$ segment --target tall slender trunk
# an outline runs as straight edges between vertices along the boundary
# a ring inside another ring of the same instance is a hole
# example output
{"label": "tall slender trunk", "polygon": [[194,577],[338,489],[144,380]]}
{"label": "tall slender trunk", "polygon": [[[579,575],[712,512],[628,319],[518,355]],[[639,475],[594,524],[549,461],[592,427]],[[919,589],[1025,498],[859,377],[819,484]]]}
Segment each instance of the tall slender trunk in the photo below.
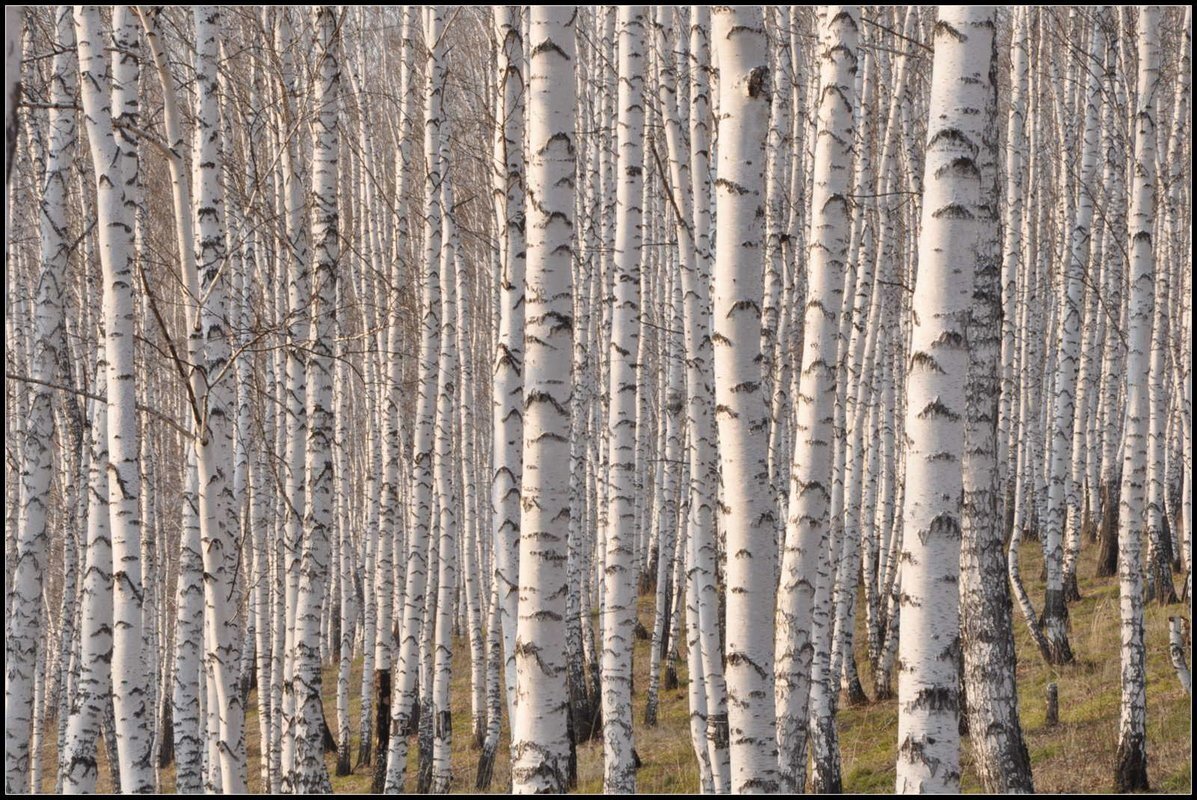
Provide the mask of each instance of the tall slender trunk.
{"label": "tall slender trunk", "polygon": [[[1033,793],[1030,758],[1019,722],[1012,606],[1004,556],[1004,518],[999,514],[1003,504],[998,453],[1001,383],[1003,260],[998,234],[997,131],[996,125],[997,93],[996,73],[990,75],[977,165],[980,171],[982,196],[976,212],[984,230],[979,234],[974,287],[966,333],[969,344],[969,363],[965,393],[965,446],[963,460],[963,523],[960,562],[961,638],[969,736],[978,770],[986,791],[1005,793]],[[996,54],[990,60],[991,71],[997,69]]]}
{"label": "tall slender trunk", "polygon": [[[1050,664],[1069,663],[1073,658],[1068,637],[1068,614],[1066,602],[1066,568],[1069,560],[1064,550],[1068,518],[1079,514],[1079,494],[1071,471],[1073,436],[1076,417],[1083,303],[1083,275],[1087,266],[1089,247],[1089,228],[1093,206],[1089,188],[1095,167],[1097,111],[1095,102],[1098,89],[1095,70],[1091,70],[1081,160],[1080,200],[1075,207],[1060,315],[1061,345],[1058,350],[1055,374],[1050,447],[1048,513],[1043,529],[1046,582],[1043,613],[1040,622],[1047,648],[1043,655]],[[1099,37],[1095,36],[1093,50],[1100,46]]]}
{"label": "tall slender trunk", "polygon": [[204,658],[209,691],[209,727],[207,734],[211,752],[218,758],[222,791],[245,791],[244,712],[234,670],[241,641],[238,613],[239,517],[233,483],[235,393],[233,389],[228,298],[229,271],[226,267],[226,237],[224,208],[223,161],[217,67],[222,24],[218,9],[209,5],[194,10],[197,49],[195,67],[200,88],[194,153],[195,219],[195,261],[200,277],[201,302],[196,333],[200,340],[201,418],[196,431],[197,466],[199,475],[198,496],[204,581]]}
{"label": "tall slender trunk", "polygon": [[440,189],[444,167],[440,159],[440,128],[442,121],[444,70],[442,59],[443,9],[438,6],[426,11],[424,31],[429,50],[426,84],[423,156],[426,164],[423,262],[424,280],[421,301],[422,313],[418,376],[419,384],[413,442],[412,492],[409,504],[407,571],[403,618],[400,628],[398,675],[394,680],[390,737],[385,776],[375,771],[374,790],[403,791],[407,759],[407,730],[411,722],[420,670],[421,635],[427,622],[424,612],[430,575],[428,551],[432,528],[434,424],[435,420],[437,367],[440,344],[440,262],[442,242],[443,200]]}
{"label": "tall slender trunk", "polygon": [[[81,7],[76,10],[76,30],[79,52],[83,106],[96,181],[99,249],[103,278],[103,316],[107,364],[106,375],[109,448],[109,506],[113,564],[122,566],[113,576],[113,657],[111,665],[120,774],[125,791],[149,791],[153,785],[149,727],[153,715],[146,708],[141,605],[140,518],[139,510],[140,482],[134,359],[133,269],[135,261],[132,212],[138,167],[137,151],[131,132],[115,130],[114,121],[118,115],[131,124],[137,125],[137,58],[125,49],[117,51],[111,72],[103,54],[104,43],[98,7]],[[128,7],[118,7],[113,19],[113,44],[133,38]]]}
{"label": "tall slender trunk", "polygon": [[295,612],[295,663],[292,679],[295,751],[290,780],[292,791],[306,793],[331,791],[323,756],[325,723],[321,695],[321,612],[330,565],[334,491],[332,395],[334,374],[333,348],[336,331],[336,294],[340,253],[337,187],[339,163],[339,22],[334,7],[316,7],[312,20],[319,67],[314,83],[314,116],[312,126],[312,210],[311,229],[313,261],[311,311],[311,335],[308,345],[308,390],[305,397],[307,426],[305,470],[307,501]]}
{"label": "tall slender trunk", "polygon": [[[39,645],[38,620],[41,613],[43,577],[48,545],[47,514],[53,469],[54,422],[51,385],[58,382],[59,365],[68,356],[63,304],[63,285],[71,247],[67,199],[69,195],[67,180],[77,138],[75,111],[65,107],[74,101],[78,81],[74,61],[75,32],[70,6],[56,8],[55,36],[59,50],[54,59],[51,89],[50,134],[40,210],[41,264],[38,277],[31,373],[35,381],[26,422],[21,469],[16,565],[12,575],[12,600],[6,600],[6,613],[5,752],[5,791],[18,794],[29,790],[28,776],[30,751],[29,740],[33,719],[33,680]],[[6,109],[6,131],[16,124],[15,108]],[[6,178],[10,144],[6,138]],[[19,69],[10,78],[19,78]]]}
{"label": "tall slender trunk", "polygon": [[[830,634],[821,645],[816,632],[828,629],[832,563],[827,550],[833,477],[833,452],[840,318],[851,225],[849,204],[859,9],[850,6],[819,9],[820,77],[824,89],[818,106],[804,330],[786,539],[776,614],[777,626],[776,657],[779,679],[775,696],[778,721],[779,764],[787,791],[803,791],[799,781],[804,772],[808,697],[833,690],[827,680]],[[826,781],[823,791],[839,792],[838,755],[829,752],[816,756],[817,773]],[[834,742],[834,724],[828,713],[816,716],[827,729],[823,741]],[[816,678],[823,678],[821,688],[813,685]]]}
{"label": "tall slender trunk", "polygon": [[[402,361],[399,357],[402,327],[396,315],[387,327],[385,418],[385,465],[382,480],[383,503],[380,512],[381,531],[377,541],[374,563],[373,606],[375,613],[373,645],[374,683],[373,709],[363,704],[363,762],[370,762],[368,718],[372,710],[376,715],[373,727],[378,742],[373,752],[377,772],[385,767],[389,748],[392,678],[397,643],[395,609],[392,598],[396,591],[395,562],[403,563],[405,554],[395,550],[403,528],[402,488],[400,475],[401,433]],[[414,241],[414,228],[408,215],[406,199],[410,184],[410,160],[414,107],[413,83],[415,10],[407,7],[402,14],[399,91],[403,94],[395,181],[399,218],[395,238],[405,244]],[[402,258],[394,258],[390,278],[395,296],[391,302],[398,305],[397,293],[405,278]]]}
{"label": "tall slender trunk", "polygon": [[980,245],[993,236],[993,222],[980,165],[997,157],[993,153],[982,159],[982,149],[995,146],[986,134],[990,128],[995,25],[993,7],[942,7],[935,32],[918,270],[913,300],[913,323],[906,395],[907,452],[899,654],[897,791],[905,793],[959,791],[959,577],[963,487],[961,473],[967,408],[965,390],[969,357],[967,330]]}
{"label": "tall slender trunk", "polygon": [[[352,497],[347,455],[349,432],[349,404],[346,396],[349,380],[346,348],[343,341],[337,347],[333,394],[333,417],[335,421],[334,458],[336,490],[333,532],[336,536],[337,572],[338,639],[334,643],[338,668],[336,698],[338,728],[336,737],[337,747],[336,775],[341,776],[351,774],[352,766],[349,685],[354,653],[354,630],[357,612],[353,579],[356,561],[352,538],[352,519],[349,507]],[[338,285],[337,308],[344,308],[345,285],[343,281]],[[344,325],[338,324],[337,337],[343,340]],[[378,539],[389,538],[384,528],[379,531]],[[368,435],[366,441],[368,448],[375,437]],[[369,377],[371,365],[367,364]]]}
{"label": "tall slender trunk", "polygon": [[1156,189],[1156,94],[1159,83],[1159,8],[1142,6],[1139,13],[1138,44],[1139,69],[1138,74],[1133,181],[1129,224],[1130,288],[1126,370],[1127,411],[1119,508],[1118,564],[1121,629],[1120,670],[1121,695],[1118,742],[1115,767],[1115,791],[1148,790],[1146,719],[1146,663],[1143,597],[1143,568],[1141,554],[1146,497],[1148,441],[1150,418],[1149,392],[1151,329],[1155,299],[1154,204]]}
{"label": "tall slender trunk", "polygon": [[[94,401],[91,415],[90,460],[88,475],[88,506],[84,571],[80,610],[80,672],[76,694],[73,698],[65,743],[66,747],[61,757],[63,794],[90,794],[95,792],[98,775],[97,746],[106,703],[111,691],[112,621],[112,560],[110,530],[107,508],[107,484],[104,468],[108,455],[106,402]],[[97,374],[102,375],[106,366],[101,351],[97,356]]]}
{"label": "tall slender trunk", "polygon": [[282,571],[283,594],[276,618],[281,615],[283,645],[281,657],[278,772],[283,790],[291,791],[295,760],[296,707],[293,686],[295,643],[295,626],[302,544],[302,528],[306,505],[304,456],[307,433],[306,407],[308,354],[305,344],[310,337],[311,257],[305,212],[303,166],[295,136],[289,132],[299,124],[299,87],[292,60],[295,38],[288,9],[279,9],[276,16],[276,47],[281,61],[280,158],[283,175],[284,210],[287,262],[286,409],[284,495],[285,522],[282,533]]}
{"label": "tall slender trunk", "polygon": [[602,618],[602,698],[605,764],[604,790],[609,793],[635,793],[631,696],[633,628],[636,622],[636,580],[638,573],[635,557],[637,480],[636,475],[638,352],[640,316],[644,114],[643,77],[645,66],[645,7],[621,6],[618,13],[619,85],[617,104],[617,190],[608,401],[609,467],[608,524],[605,533],[604,612]]}
{"label": "tall slender trunk", "polygon": [[500,96],[499,169],[496,180],[496,201],[502,211],[500,232],[499,325],[493,369],[493,476],[491,482],[492,528],[494,560],[494,580],[497,584],[508,720],[514,719],[515,685],[515,634],[518,604],[520,485],[522,449],[522,379],[523,359],[525,240],[524,182],[524,52],[517,7],[503,6],[494,8],[496,34],[500,44]]}
{"label": "tall slender trunk", "polygon": [[[704,6],[691,7],[690,53],[690,151],[679,155],[678,196],[693,198],[694,267],[682,271],[684,304],[683,317],[687,356],[687,423],[690,434],[689,455],[690,479],[687,527],[689,580],[694,580],[705,693],[708,752],[715,792],[728,792],[731,786],[728,719],[722,631],[718,618],[716,518],[719,467],[714,412],[714,367],[709,285],[712,267],[711,142],[713,122],[711,92],[710,9]],[[681,168],[689,164],[689,182],[683,181]]]}
{"label": "tall slender trunk", "polygon": [[[436,485],[438,569],[435,613],[434,632],[435,648],[432,681],[432,705],[425,710],[433,727],[433,741],[431,785],[433,793],[447,793],[452,775],[450,759],[452,724],[450,697],[451,660],[453,645],[453,620],[458,578],[457,541],[461,533],[452,476],[456,456],[453,405],[455,400],[457,380],[457,271],[460,267],[455,260],[455,223],[451,213],[453,193],[446,175],[441,185],[444,218],[440,273],[441,289],[441,347],[437,370],[438,389],[435,430],[434,475]],[[442,129],[440,145],[442,164],[447,169],[447,122]]]}
{"label": "tall slender trunk", "polygon": [[575,182],[575,7],[530,7],[530,38],[537,43],[529,61],[528,128],[528,247],[526,297],[523,470],[519,565],[519,604],[515,650],[517,678],[515,717],[512,726],[512,790],[517,793],[559,793],[565,791],[569,773],[568,708],[565,654],[566,625],[560,609],[566,593],[565,566],[569,521],[568,490],[572,331],[572,254],[574,246]]}
{"label": "tall slender trunk", "polygon": [[771,88],[765,32],[760,8],[718,7],[711,13],[719,67],[720,143],[716,184],[718,235],[714,268],[713,332],[716,415],[720,447],[722,527],[726,538],[726,652],[732,792],[772,793],[781,790],[773,702],[773,611],[776,552],[772,503],[768,488],[767,448],[768,428],[759,366],[764,230],[764,148]]}

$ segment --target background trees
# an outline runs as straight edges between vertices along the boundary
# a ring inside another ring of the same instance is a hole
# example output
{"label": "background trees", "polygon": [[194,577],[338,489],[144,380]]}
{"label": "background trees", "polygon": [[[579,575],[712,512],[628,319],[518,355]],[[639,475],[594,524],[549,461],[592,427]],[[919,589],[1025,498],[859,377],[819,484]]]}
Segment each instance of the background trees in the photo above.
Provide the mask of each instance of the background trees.
{"label": "background trees", "polygon": [[[600,748],[608,790],[653,789],[668,762],[681,789],[790,790],[812,789],[956,786],[962,716],[977,759],[958,778],[1013,791],[1054,787],[1038,712],[1046,660],[1063,694],[1063,724],[1119,729],[1118,786],[1144,786],[1146,750],[1170,746],[1144,720],[1181,685],[1154,683],[1168,637],[1152,599],[1183,620],[1191,582],[1190,15],[1178,9],[688,8],[34,8],[14,13],[6,41],[22,90],[6,119],[6,788],[345,790],[369,774],[377,788],[595,789]],[[1110,631],[1114,582],[1118,571],[1124,631],[1117,685],[1093,644]],[[882,739],[890,771],[875,785],[855,764]],[[1186,761],[1153,758],[1152,777],[1175,789]],[[1176,655],[1186,661],[1186,626],[1178,621]]]}

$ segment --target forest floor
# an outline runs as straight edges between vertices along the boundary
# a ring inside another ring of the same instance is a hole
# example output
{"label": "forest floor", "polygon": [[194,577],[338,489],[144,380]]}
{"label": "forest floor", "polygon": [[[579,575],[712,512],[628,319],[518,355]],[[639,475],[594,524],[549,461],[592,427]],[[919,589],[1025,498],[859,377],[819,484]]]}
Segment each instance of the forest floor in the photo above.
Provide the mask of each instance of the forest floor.
{"label": "forest floor", "polygon": [[[1088,546],[1082,555],[1079,580],[1082,599],[1070,606],[1071,642],[1076,659],[1073,664],[1055,667],[1045,664],[1032,643],[1022,616],[1015,609],[1020,713],[1031,757],[1037,792],[1102,794],[1112,789],[1119,709],[1119,615],[1117,578],[1095,578],[1096,546]],[[1154,792],[1190,793],[1192,785],[1192,704],[1179,685],[1168,655],[1168,616],[1181,613],[1184,606],[1147,605],[1147,674],[1148,774]],[[634,700],[635,746],[643,765],[636,775],[639,793],[697,793],[698,773],[689,735],[685,658],[679,664],[680,687],[661,691],[658,726],[644,726],[644,700],[648,682],[649,641],[636,640],[634,655],[635,685]],[[840,705],[837,721],[845,793],[891,793],[894,787],[897,738],[897,705],[893,699],[859,706]],[[463,640],[454,645],[458,663],[452,682],[454,792],[473,792],[479,752],[471,739],[468,644]],[[603,750],[600,737],[578,747],[578,790],[590,793],[602,792]],[[251,791],[261,791],[256,695],[251,694],[246,725]],[[1041,551],[1037,542],[1027,542],[1022,549],[1023,576],[1033,600],[1042,606]],[[348,776],[335,777],[335,752],[326,757],[335,793],[366,793],[370,790],[371,767],[359,766]],[[356,758],[362,664],[355,661],[351,679],[354,762]],[[509,760],[505,743],[496,760],[491,792],[509,791]],[[1060,724],[1049,728],[1045,723],[1046,686],[1053,681],[1058,685]],[[324,704],[331,724],[335,718],[336,671],[330,667],[324,674]],[[964,792],[981,791],[967,742],[962,751]],[[42,751],[46,791],[53,791],[54,742],[52,737]],[[651,630],[653,597],[640,598],[639,619]],[[112,788],[102,747],[99,791]],[[174,790],[174,766],[162,772],[162,791]],[[872,687],[866,656],[858,659],[866,692]],[[413,788],[417,754],[412,746],[407,785]],[[864,642],[863,630],[855,641]]]}

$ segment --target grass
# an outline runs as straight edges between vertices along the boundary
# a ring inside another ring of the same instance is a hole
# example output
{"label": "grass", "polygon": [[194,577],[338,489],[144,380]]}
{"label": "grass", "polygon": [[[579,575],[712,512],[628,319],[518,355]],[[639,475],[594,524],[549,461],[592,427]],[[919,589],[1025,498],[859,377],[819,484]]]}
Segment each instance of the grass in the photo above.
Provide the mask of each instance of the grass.
{"label": "grass", "polygon": [[[1021,719],[1031,755],[1036,789],[1040,792],[1103,793],[1112,790],[1119,707],[1119,615],[1117,579],[1094,577],[1095,546],[1086,548],[1080,567],[1081,600],[1069,606],[1074,665],[1046,666],[1035,649],[1020,614],[1015,622]],[[1168,617],[1183,607],[1150,605],[1146,609],[1149,779],[1155,792],[1190,793],[1192,784],[1192,712],[1190,698],[1181,690],[1168,656]],[[634,650],[635,690],[634,696],[635,746],[644,766],[637,773],[637,790],[642,793],[697,793],[698,771],[691,747],[684,657],[679,665],[681,684],[676,690],[661,691],[658,726],[649,729],[643,722],[650,644],[637,639]],[[896,700],[841,708],[837,717],[845,792],[892,793],[897,735]],[[451,693],[454,699],[453,792],[473,792],[478,756],[470,735],[468,648],[463,640],[454,646],[460,668],[454,670]],[[603,755],[601,737],[578,747],[578,791],[594,793],[602,792]],[[251,791],[261,792],[256,695],[251,695],[246,725]],[[1033,598],[1042,603],[1041,556],[1037,542],[1023,547],[1023,571]],[[358,767],[351,775],[332,778],[335,793],[368,793],[371,779],[370,767]],[[356,761],[361,672],[361,660],[354,662],[351,679],[351,713]],[[497,756],[491,792],[509,790],[509,760],[505,743]],[[1046,686],[1053,681],[1059,688],[1060,724],[1050,728],[1045,725]],[[981,790],[967,743],[962,743],[963,788],[967,793]],[[335,669],[327,669],[324,676],[326,713],[335,720]],[[42,749],[46,791],[53,790],[54,742]],[[641,597],[639,618],[651,628],[652,598]],[[99,791],[112,788],[102,746]],[[175,788],[172,766],[161,774],[162,791]],[[413,746],[408,771],[409,787],[414,788],[415,755]],[[861,657],[862,681],[871,688],[866,658]],[[335,753],[326,757],[330,775],[334,773]]]}

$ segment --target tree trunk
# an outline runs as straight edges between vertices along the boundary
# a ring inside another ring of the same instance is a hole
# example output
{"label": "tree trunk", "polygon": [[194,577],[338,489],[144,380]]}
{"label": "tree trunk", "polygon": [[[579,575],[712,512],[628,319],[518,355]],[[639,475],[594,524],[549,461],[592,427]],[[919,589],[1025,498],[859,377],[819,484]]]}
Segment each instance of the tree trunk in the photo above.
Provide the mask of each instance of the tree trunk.
{"label": "tree trunk", "polygon": [[[33,680],[38,652],[46,646],[38,641],[39,618],[42,612],[42,587],[49,541],[47,515],[53,471],[54,420],[51,389],[68,354],[62,294],[70,252],[67,179],[77,140],[75,111],[64,107],[74,101],[78,81],[74,59],[75,34],[70,6],[56,8],[55,38],[60,49],[54,59],[50,101],[55,107],[50,112],[50,139],[46,162],[40,213],[41,265],[38,278],[31,371],[35,382],[27,417],[20,477],[20,505],[11,597],[6,594],[6,613],[5,752],[5,792],[23,793],[29,790],[30,735],[34,716]],[[19,79],[20,8],[8,33],[8,83]],[[6,102],[6,185],[17,120],[14,85],[9,85]],[[111,559],[109,555],[107,573],[111,581]],[[111,604],[110,584],[106,601]]]}
{"label": "tree trunk", "polygon": [[619,92],[617,102],[617,189],[608,401],[609,459],[608,525],[605,531],[604,610],[602,618],[602,703],[605,765],[604,792],[624,794],[635,793],[635,775],[631,755],[633,740],[631,695],[633,630],[636,623],[636,580],[639,570],[635,559],[637,480],[637,401],[640,307],[643,169],[645,10],[644,6],[621,6],[618,12]]}
{"label": "tree trunk", "polygon": [[781,790],[773,701],[773,614],[776,552],[772,503],[768,488],[767,445],[768,429],[759,362],[764,230],[764,149],[771,90],[765,32],[760,8],[718,7],[711,13],[719,67],[720,146],[716,185],[718,235],[714,269],[713,333],[716,412],[722,485],[721,512],[728,556],[726,572],[726,655],[732,792],[772,793]]}
{"label": "tree trunk", "polygon": [[899,659],[897,791],[905,793],[959,791],[959,689],[957,659],[959,644],[959,576],[963,489],[960,464],[964,453],[965,388],[969,358],[967,328],[979,255],[978,244],[993,236],[990,193],[983,185],[981,149],[994,146],[988,141],[994,49],[994,12],[991,7],[943,8],[936,23],[917,281],[913,298],[914,317],[906,394],[907,450]]}
{"label": "tree trunk", "polygon": [[1139,67],[1135,141],[1135,164],[1130,216],[1130,290],[1126,369],[1127,413],[1119,507],[1119,569],[1121,630],[1120,671],[1121,693],[1119,731],[1115,768],[1115,791],[1122,792],[1148,789],[1146,738],[1146,658],[1144,638],[1143,571],[1141,553],[1148,472],[1147,458],[1150,417],[1149,379],[1151,333],[1154,299],[1153,209],[1155,190],[1156,89],[1159,77],[1159,9],[1145,6],[1140,9],[1138,40]]}
{"label": "tree trunk", "polygon": [[830,613],[834,567],[828,551],[833,482],[837,373],[844,280],[851,227],[849,204],[859,9],[855,7],[828,7],[819,10],[820,82],[826,88],[819,101],[813,177],[811,235],[807,269],[808,279],[788,516],[777,611],[776,661],[780,679],[777,686],[778,743],[783,784],[790,792],[804,789],[799,783],[805,767],[805,730],[809,715],[817,727],[815,761],[816,785],[822,792],[839,792],[840,780],[830,693],[838,691],[838,676],[829,675],[832,619]]}
{"label": "tree trunk", "polygon": [[568,502],[570,371],[573,332],[571,262],[573,246],[574,193],[575,63],[574,25],[577,9],[531,6],[530,39],[538,43],[530,58],[528,101],[528,236],[522,501],[519,564],[519,605],[515,648],[517,700],[512,729],[512,790],[517,793],[562,793],[569,781],[568,699],[566,689],[565,622],[559,611],[565,592],[565,566],[569,519]]}
{"label": "tree trunk", "polygon": [[139,165],[136,146],[129,131],[116,132],[112,121],[118,113],[136,125],[138,59],[126,55],[120,45],[137,42],[126,7],[118,7],[114,16],[112,46],[118,50],[111,73],[102,53],[105,46],[97,7],[79,7],[76,17],[83,105],[96,181],[99,248],[103,273],[103,313],[106,344],[109,457],[108,483],[113,565],[121,564],[120,574],[114,574],[112,685],[119,768],[125,791],[151,791],[153,783],[149,721],[154,717],[146,708],[141,605],[142,587],[140,560],[140,481],[134,357],[133,270],[135,259],[132,218]]}
{"label": "tree trunk", "polygon": [[[68,724],[65,750],[60,759],[63,775],[63,794],[94,794],[99,771],[96,757],[101,725],[110,693],[112,642],[112,566],[107,507],[107,484],[103,466],[108,456],[106,421],[107,413],[106,402],[94,401],[91,415],[89,494],[84,572],[80,610],[80,674]],[[102,351],[97,354],[97,374],[102,376],[105,365]]]}
{"label": "tree trunk", "polygon": [[518,604],[520,489],[522,446],[522,382],[525,302],[524,287],[525,264],[523,43],[516,6],[495,7],[496,34],[500,42],[500,99],[499,166],[496,181],[496,201],[501,207],[501,264],[499,322],[493,373],[493,476],[491,481],[492,533],[494,540],[494,580],[497,584],[508,720],[514,719],[515,689],[515,634]]}
{"label": "tree trunk", "polygon": [[[982,204],[978,208],[984,228],[978,243],[975,281],[966,333],[970,346],[965,401],[965,446],[963,462],[963,532],[960,561],[961,632],[967,725],[978,771],[986,791],[997,793],[1033,793],[1030,758],[1019,722],[1012,606],[1004,561],[998,450],[998,416],[1000,412],[1001,368],[1002,258],[997,227],[997,94],[996,75],[989,76],[980,151],[976,160],[981,174]],[[1015,75],[1025,69],[1025,48],[1015,48]],[[1022,110],[1016,109],[1009,125],[1016,128]],[[994,54],[990,63],[995,72],[998,65]]]}

